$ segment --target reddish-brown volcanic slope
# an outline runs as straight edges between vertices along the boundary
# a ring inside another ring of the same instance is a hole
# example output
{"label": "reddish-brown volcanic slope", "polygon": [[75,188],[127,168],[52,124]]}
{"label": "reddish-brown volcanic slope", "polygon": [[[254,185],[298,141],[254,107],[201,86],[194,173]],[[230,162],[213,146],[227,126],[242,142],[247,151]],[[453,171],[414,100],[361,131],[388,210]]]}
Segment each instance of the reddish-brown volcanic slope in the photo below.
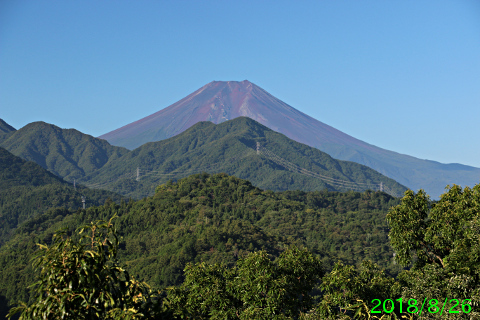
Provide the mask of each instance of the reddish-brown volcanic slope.
{"label": "reddish-brown volcanic slope", "polygon": [[108,140],[111,144],[133,149],[147,142],[163,140],[179,134],[200,121],[210,121],[216,124],[242,116],[251,118],[271,129],[281,133],[294,140],[319,149],[338,159],[353,161],[368,166],[414,190],[423,189],[436,199],[443,192],[446,185],[453,183],[472,186],[480,181],[480,169],[458,164],[441,164],[437,162],[420,159],[379,148],[354,138],[303,113],[284,103],[253,83],[245,80],[241,82],[231,81],[213,81],[181,100],[164,109],[144,118],[99,137]]}
{"label": "reddish-brown volcanic slope", "polygon": [[164,109],[144,118],[113,131],[98,137],[107,140],[112,144],[133,149],[147,142],[162,140],[176,135],[184,131],[196,123],[202,121],[210,121],[216,124],[242,116],[251,118],[273,130],[281,133],[296,141],[304,143],[311,146],[318,147],[326,143],[361,146],[368,149],[373,147],[317,120],[312,118],[288,105],[254,84],[246,80],[241,82],[233,81],[215,81],[208,84],[179,101]]}

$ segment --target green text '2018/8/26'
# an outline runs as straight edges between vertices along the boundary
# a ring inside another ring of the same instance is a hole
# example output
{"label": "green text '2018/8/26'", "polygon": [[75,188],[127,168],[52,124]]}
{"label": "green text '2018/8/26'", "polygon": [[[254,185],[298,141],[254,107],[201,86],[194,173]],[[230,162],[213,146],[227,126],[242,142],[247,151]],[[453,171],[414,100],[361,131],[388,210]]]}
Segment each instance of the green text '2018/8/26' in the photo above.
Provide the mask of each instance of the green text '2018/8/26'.
{"label": "green text '2018/8/26'", "polygon": [[440,306],[438,299],[432,299],[428,300],[428,304],[426,307],[427,298],[425,298],[420,308],[418,307],[416,299],[410,299],[406,302],[407,306],[405,306],[405,302],[400,298],[395,300],[387,299],[382,302],[380,299],[373,299],[372,302],[376,305],[372,308],[371,313],[382,313],[382,309],[386,313],[392,313],[395,308],[395,302],[398,302],[398,305],[400,313],[404,313],[404,308],[407,313],[416,313],[420,316],[425,307],[427,308],[426,312],[432,313],[436,313],[440,312],[440,315],[447,313],[471,313],[471,299],[465,299],[461,302],[457,299],[450,299],[446,298]]}

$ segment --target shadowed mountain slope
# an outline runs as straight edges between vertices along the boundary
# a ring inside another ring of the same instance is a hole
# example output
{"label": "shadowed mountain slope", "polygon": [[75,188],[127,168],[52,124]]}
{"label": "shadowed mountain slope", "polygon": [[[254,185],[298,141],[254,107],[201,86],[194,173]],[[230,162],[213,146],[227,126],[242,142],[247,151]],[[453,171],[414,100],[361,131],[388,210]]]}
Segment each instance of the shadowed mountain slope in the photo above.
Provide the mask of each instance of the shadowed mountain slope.
{"label": "shadowed mountain slope", "polygon": [[[340,161],[319,150],[292,140],[270,129],[247,117],[241,117],[216,125],[210,122],[200,122],[180,134],[168,139],[157,142],[148,143],[107,164],[101,169],[82,179],[89,186],[103,188],[137,198],[153,194],[155,186],[171,179],[177,180],[192,174],[202,172],[217,173],[224,172],[250,181],[257,187],[274,191],[295,190],[311,191],[326,189],[338,191],[354,190],[361,191],[368,189],[379,190],[380,184],[401,195],[407,188],[365,166],[352,162]],[[261,147],[257,154],[257,141]]]}
{"label": "shadowed mountain slope", "polygon": [[443,164],[433,161],[423,160],[377,147],[352,137],[293,108],[247,80],[241,82],[231,81],[215,81],[208,84],[170,106],[144,118],[101,136],[100,138],[108,140],[111,144],[133,149],[147,142],[162,140],[179,134],[198,122],[205,121],[219,123],[242,116],[252,118],[273,130],[281,133],[294,140],[319,149],[338,159],[352,161],[366,165],[414,190],[422,188],[433,197],[437,197],[443,192],[446,185],[453,183],[472,186],[480,181],[480,169],[459,164]]}
{"label": "shadowed mountain slope", "polygon": [[75,188],[70,184],[33,162],[24,160],[12,154],[0,146],[0,246],[8,239],[19,224],[31,218],[40,216],[49,210],[58,207],[62,207],[75,210],[82,207],[82,196],[86,197],[86,206],[99,205],[104,203],[107,197],[118,201],[122,198],[117,194],[111,192],[100,190],[91,190],[81,187]]}
{"label": "shadowed mountain slope", "polygon": [[12,132],[16,131],[16,129],[11,126],[2,119],[0,119],[0,143],[6,139]]}
{"label": "shadowed mountain slope", "polygon": [[24,159],[36,162],[44,168],[61,177],[68,181],[72,181],[91,173],[100,168],[110,161],[119,157],[128,152],[126,148],[112,146],[106,141],[82,133],[74,129],[62,129],[56,126],[42,122],[35,122],[29,124],[18,130],[12,133],[2,142],[0,142],[0,146],[8,150],[12,153]]}
{"label": "shadowed mountain slope", "polygon": [[2,119],[0,119],[0,133],[8,133],[14,131],[16,131],[16,129],[11,126]]}
{"label": "shadowed mountain slope", "polygon": [[47,171],[34,162],[24,160],[12,154],[5,149],[0,147],[0,189],[5,190],[5,189],[17,186],[38,186],[48,184],[67,184],[62,179]]}

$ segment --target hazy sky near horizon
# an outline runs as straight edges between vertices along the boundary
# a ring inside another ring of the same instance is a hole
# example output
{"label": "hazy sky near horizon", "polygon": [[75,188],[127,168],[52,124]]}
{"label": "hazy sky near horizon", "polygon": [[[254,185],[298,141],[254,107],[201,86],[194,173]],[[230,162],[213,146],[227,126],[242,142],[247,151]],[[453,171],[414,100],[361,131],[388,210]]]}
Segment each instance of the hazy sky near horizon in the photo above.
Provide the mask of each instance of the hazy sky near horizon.
{"label": "hazy sky near horizon", "polygon": [[65,128],[74,128],[91,135],[98,136],[149,115],[168,106],[213,80],[249,80],[293,107],[356,138],[386,149],[444,163],[459,163],[480,167],[480,0],[326,1],[91,1],[66,1],[2,0],[0,4],[0,117],[17,129],[33,121],[44,121]]}

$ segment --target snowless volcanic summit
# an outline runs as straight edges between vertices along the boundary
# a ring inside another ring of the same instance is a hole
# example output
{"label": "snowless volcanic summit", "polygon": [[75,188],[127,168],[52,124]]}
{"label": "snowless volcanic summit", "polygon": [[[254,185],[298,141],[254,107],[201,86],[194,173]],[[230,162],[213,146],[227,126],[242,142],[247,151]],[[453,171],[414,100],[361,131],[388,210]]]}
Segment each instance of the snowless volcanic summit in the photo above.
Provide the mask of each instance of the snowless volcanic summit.
{"label": "snowless volcanic summit", "polygon": [[233,81],[213,81],[172,105],[151,115],[101,136],[99,138],[108,140],[111,144],[133,149],[145,143],[162,140],[175,136],[200,121],[210,121],[216,124],[243,116],[248,117],[294,140],[316,148],[329,154],[336,159],[353,161],[368,166],[416,191],[421,188],[435,198],[442,194],[446,185],[459,184],[463,186],[472,186],[480,181],[480,169],[459,164],[444,164],[427,160],[423,160],[377,147],[350,136],[299,111],[278,99],[254,84],[246,80],[241,82]]}
{"label": "snowless volcanic summit", "polygon": [[[163,140],[179,134],[198,122],[203,121],[210,121],[216,124],[242,116],[251,118],[275,131],[282,133],[294,140],[314,146],[319,146],[318,140],[325,142],[348,144],[361,142],[323,123],[312,118],[288,105],[249,81],[245,80],[240,82],[234,81],[214,81],[209,83],[186,97],[164,109],[144,118],[101,136],[98,138],[105,139],[114,145],[133,149],[147,142]],[[305,141],[306,138],[313,141]]]}

